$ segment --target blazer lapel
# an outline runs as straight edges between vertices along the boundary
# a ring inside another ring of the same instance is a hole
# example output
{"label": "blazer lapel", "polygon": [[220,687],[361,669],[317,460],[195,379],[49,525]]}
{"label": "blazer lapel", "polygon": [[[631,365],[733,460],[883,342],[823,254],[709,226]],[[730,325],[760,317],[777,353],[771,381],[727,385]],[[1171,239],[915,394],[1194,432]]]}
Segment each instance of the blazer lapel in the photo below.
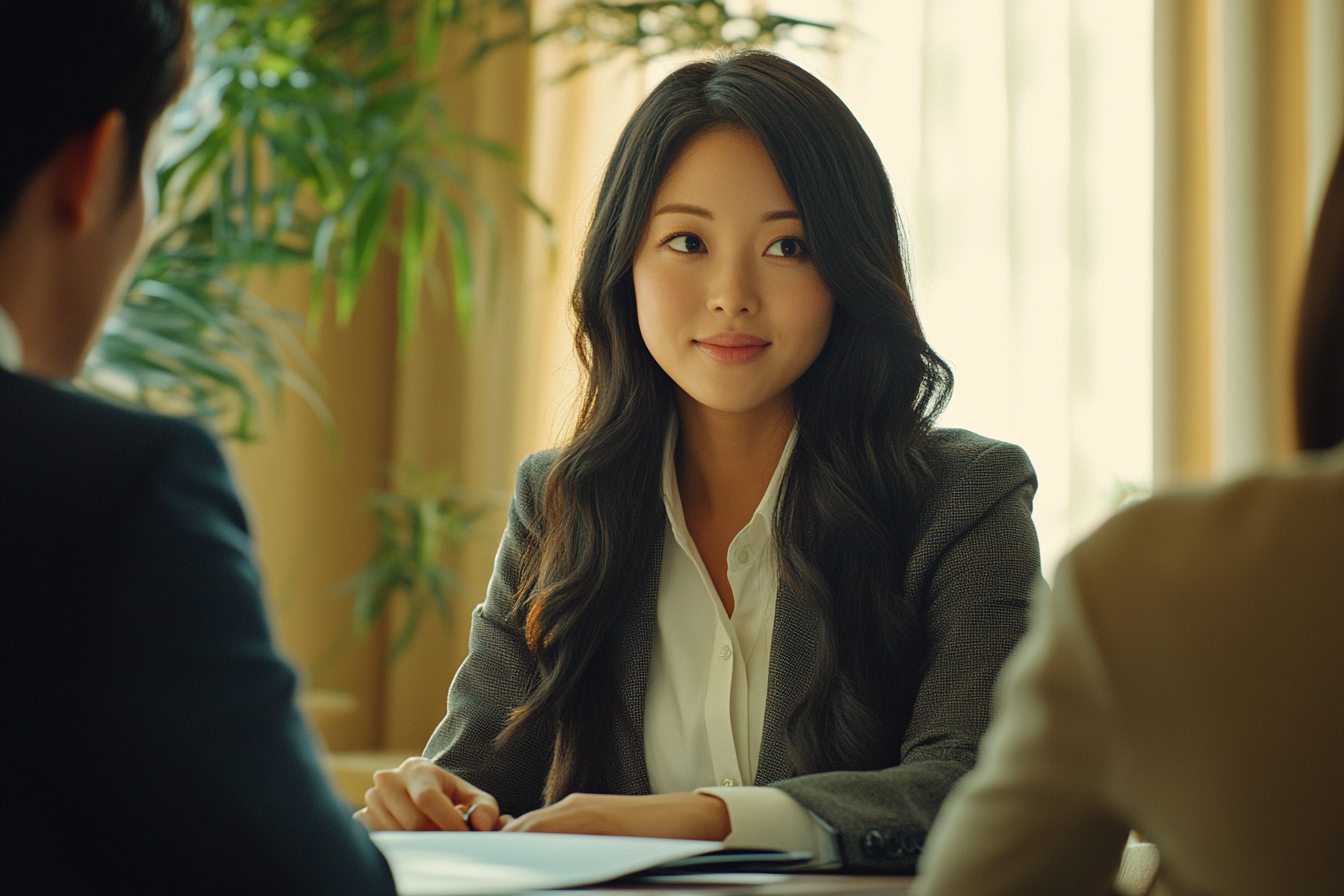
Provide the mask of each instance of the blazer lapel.
{"label": "blazer lapel", "polygon": [[796,772],[788,756],[786,730],[788,719],[810,686],[815,673],[817,620],[815,608],[782,582],[777,594],[763,732],[754,784],[760,786],[796,776]]}
{"label": "blazer lapel", "polygon": [[613,735],[617,762],[611,773],[611,793],[638,795],[651,794],[644,748],[643,728],[647,685],[652,645],[656,627],[664,534],[658,538],[643,581],[633,603],[619,622],[620,629],[616,634],[618,645],[615,670],[621,701],[630,724],[619,726]]}

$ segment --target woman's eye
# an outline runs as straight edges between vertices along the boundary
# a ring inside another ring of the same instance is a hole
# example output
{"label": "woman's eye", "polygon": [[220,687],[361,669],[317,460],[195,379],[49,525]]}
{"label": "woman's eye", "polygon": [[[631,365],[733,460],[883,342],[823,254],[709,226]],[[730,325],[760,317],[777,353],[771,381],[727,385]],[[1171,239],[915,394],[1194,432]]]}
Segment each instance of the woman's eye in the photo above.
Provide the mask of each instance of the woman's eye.
{"label": "woman's eye", "polygon": [[804,243],[797,238],[787,237],[775,241],[768,246],[765,254],[770,256],[792,258],[806,257],[807,249]]}
{"label": "woman's eye", "polygon": [[699,237],[692,234],[684,234],[673,237],[666,241],[666,244],[675,251],[684,254],[695,254],[701,252],[704,247],[703,241]]}

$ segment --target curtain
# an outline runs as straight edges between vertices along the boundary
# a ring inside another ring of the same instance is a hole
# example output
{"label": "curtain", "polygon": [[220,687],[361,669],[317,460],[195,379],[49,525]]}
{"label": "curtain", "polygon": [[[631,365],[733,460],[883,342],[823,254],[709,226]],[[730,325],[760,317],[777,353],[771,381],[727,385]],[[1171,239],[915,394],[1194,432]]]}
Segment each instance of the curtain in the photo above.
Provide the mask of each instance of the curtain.
{"label": "curtain", "polygon": [[1344,3],[1335,0],[1166,0],[1157,4],[1155,17],[1156,133],[1154,280],[1155,328],[1155,467],[1160,484],[1196,481],[1243,471],[1294,450],[1289,370],[1298,296],[1314,219],[1339,144],[1344,118]]}

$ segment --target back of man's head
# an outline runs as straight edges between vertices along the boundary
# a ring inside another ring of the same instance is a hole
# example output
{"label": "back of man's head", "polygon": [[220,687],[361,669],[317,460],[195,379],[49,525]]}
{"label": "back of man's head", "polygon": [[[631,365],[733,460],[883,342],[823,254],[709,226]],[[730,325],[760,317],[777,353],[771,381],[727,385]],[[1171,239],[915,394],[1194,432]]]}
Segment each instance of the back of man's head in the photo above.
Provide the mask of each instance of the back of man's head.
{"label": "back of man's head", "polygon": [[125,169],[128,196],[141,169],[142,154],[148,132],[190,73],[190,20],[187,0],[25,0],[7,6],[0,30],[0,231],[4,230],[26,181],[70,138],[94,127],[109,111],[120,110],[125,117],[127,151]]}

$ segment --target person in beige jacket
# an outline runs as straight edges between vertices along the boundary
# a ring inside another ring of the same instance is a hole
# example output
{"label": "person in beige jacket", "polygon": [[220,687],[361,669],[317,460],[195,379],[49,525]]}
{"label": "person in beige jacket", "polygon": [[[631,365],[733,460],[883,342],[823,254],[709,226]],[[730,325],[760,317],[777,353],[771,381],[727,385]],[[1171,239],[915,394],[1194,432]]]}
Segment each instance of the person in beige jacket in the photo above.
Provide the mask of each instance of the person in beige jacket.
{"label": "person in beige jacket", "polygon": [[1296,369],[1299,442],[1305,451],[1291,464],[1220,487],[1158,496],[1113,518],[1060,563],[1053,593],[1042,590],[1034,601],[1030,631],[1006,665],[998,686],[998,715],[982,743],[979,764],[949,797],[928,838],[914,892],[923,896],[995,894],[1098,894],[1111,892],[1128,831],[1136,829],[1159,846],[1161,859],[1153,894],[1344,894],[1344,177],[1337,162],[1319,223],[1304,295]]}

